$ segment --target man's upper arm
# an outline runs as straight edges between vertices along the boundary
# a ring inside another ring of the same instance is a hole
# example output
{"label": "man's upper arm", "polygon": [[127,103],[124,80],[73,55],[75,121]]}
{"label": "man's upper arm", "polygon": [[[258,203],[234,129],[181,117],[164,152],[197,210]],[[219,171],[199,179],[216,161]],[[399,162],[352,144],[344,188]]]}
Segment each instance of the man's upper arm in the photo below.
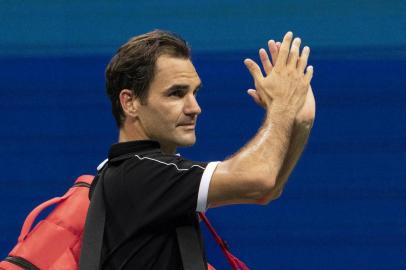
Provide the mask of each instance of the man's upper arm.
{"label": "man's upper arm", "polygon": [[249,174],[243,171],[239,171],[238,169],[231,169],[228,160],[218,163],[212,175],[208,191],[207,207],[215,207],[233,204],[250,203],[261,203],[261,200],[269,189],[269,187],[265,186],[259,175]]}

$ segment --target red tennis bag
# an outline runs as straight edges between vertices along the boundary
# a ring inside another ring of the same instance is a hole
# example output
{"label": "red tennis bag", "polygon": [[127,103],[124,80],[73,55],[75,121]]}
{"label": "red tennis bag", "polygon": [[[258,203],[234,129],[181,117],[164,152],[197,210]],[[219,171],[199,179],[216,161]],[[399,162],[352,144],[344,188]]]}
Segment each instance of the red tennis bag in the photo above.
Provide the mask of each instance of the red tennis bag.
{"label": "red tennis bag", "polygon": [[[17,244],[5,259],[0,262],[0,270],[77,270],[80,256],[82,237],[86,217],[90,202],[88,198],[89,189],[94,177],[90,175],[83,175],[78,177],[74,184],[67,192],[64,196],[51,199],[41,204],[31,211],[24,223]],[[245,265],[230,253],[224,242],[216,233],[203,213],[200,216],[209,228],[215,239],[222,249],[233,270],[249,270]],[[45,209],[53,205],[56,205],[55,209],[43,220],[41,221],[31,230],[33,224],[40,213]],[[215,268],[208,264],[208,270],[215,270]]]}
{"label": "red tennis bag", "polygon": [[[24,223],[17,244],[5,259],[0,264],[0,270],[19,270],[23,269],[36,270],[74,270],[78,268],[78,262],[80,254],[81,243],[83,230],[89,205],[88,193],[90,185],[94,177],[90,175],[82,175],[76,180],[74,185],[67,192],[63,197],[56,197],[41,204],[31,211]],[[41,221],[31,230],[33,224],[38,215],[49,206],[57,204],[54,210],[49,214],[47,218]]]}

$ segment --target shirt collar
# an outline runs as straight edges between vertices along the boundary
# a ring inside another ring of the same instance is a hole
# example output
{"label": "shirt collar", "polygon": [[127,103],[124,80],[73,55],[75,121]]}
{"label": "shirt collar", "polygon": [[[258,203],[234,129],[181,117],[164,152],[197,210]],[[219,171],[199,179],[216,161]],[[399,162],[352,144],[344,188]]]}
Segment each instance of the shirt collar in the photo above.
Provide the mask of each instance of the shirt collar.
{"label": "shirt collar", "polygon": [[159,142],[151,140],[140,140],[138,141],[132,141],[114,144],[111,147],[109,151],[108,158],[109,160],[116,157],[127,154],[132,153],[151,152],[160,151],[160,146]]}

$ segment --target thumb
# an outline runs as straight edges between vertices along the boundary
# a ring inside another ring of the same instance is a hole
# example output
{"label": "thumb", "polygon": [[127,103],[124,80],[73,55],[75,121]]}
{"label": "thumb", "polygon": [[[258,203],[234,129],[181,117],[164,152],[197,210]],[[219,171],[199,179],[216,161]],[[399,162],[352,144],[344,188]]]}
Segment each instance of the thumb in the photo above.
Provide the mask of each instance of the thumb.
{"label": "thumb", "polygon": [[262,101],[257,92],[255,89],[248,89],[247,92],[247,94],[251,96],[257,105],[262,106],[260,107],[265,107],[265,105]]}

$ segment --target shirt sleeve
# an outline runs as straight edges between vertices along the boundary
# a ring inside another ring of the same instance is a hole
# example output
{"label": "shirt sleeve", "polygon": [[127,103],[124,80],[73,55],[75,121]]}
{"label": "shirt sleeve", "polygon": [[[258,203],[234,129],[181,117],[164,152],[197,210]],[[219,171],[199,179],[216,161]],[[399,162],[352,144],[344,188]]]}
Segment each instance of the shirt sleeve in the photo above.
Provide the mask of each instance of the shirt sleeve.
{"label": "shirt sleeve", "polygon": [[207,199],[209,186],[214,170],[219,162],[197,162],[188,160],[178,156],[166,155],[142,156],[136,154],[134,160],[126,165],[123,170],[122,184],[124,192],[128,196],[128,201],[132,204],[137,216],[143,216],[143,221],[150,224],[159,224],[166,223],[170,220],[178,220],[178,217],[190,214],[196,211],[204,212],[207,207]]}
{"label": "shirt sleeve", "polygon": [[218,161],[216,162],[212,162],[208,163],[204,171],[201,179],[198,193],[197,206],[196,211],[199,212],[205,212],[207,209],[207,202],[209,187],[212,177],[213,174],[219,162]]}

